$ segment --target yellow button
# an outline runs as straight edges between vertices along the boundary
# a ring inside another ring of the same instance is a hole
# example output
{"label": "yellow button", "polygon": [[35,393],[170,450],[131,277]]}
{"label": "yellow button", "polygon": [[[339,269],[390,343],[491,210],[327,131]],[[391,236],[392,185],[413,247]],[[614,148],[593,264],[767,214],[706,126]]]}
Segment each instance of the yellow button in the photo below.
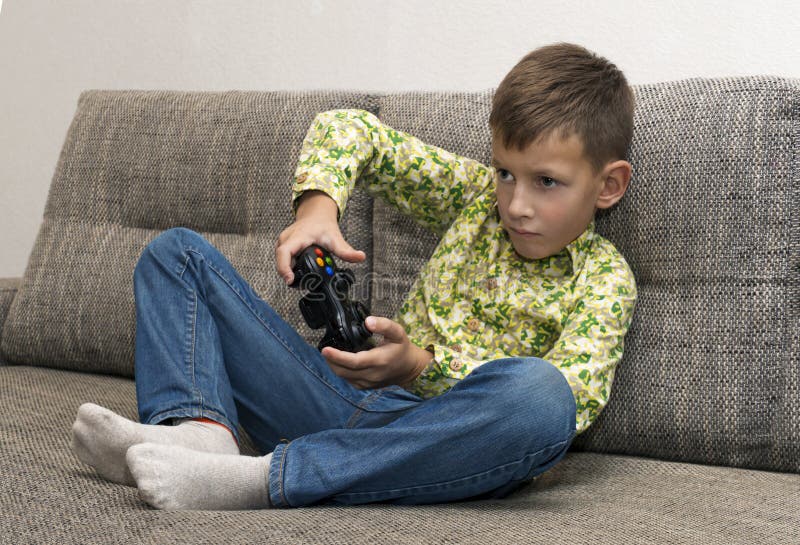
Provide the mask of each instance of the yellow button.
{"label": "yellow button", "polygon": [[461,361],[457,359],[453,359],[449,364],[450,369],[453,371],[458,371],[460,370],[462,366],[462,362]]}
{"label": "yellow button", "polygon": [[481,326],[480,321],[475,318],[473,318],[469,320],[468,324],[468,328],[473,331],[477,331],[479,330]]}
{"label": "yellow button", "polygon": [[325,264],[322,258],[318,257],[316,259],[317,264],[321,267]]}

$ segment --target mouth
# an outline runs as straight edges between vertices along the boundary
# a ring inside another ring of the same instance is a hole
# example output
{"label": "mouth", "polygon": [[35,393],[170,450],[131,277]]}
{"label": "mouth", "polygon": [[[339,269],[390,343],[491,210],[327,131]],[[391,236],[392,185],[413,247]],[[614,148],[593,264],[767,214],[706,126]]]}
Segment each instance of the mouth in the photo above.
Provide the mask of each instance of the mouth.
{"label": "mouth", "polygon": [[510,228],[512,231],[521,236],[531,237],[535,236],[539,236],[539,233],[537,233],[526,231],[522,231],[512,228]]}

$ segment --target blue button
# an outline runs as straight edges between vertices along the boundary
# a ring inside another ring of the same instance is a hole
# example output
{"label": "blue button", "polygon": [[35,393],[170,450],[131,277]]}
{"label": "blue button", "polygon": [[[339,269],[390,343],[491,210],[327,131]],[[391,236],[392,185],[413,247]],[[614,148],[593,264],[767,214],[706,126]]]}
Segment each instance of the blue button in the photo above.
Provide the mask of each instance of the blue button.
{"label": "blue button", "polygon": [[325,269],[327,273],[329,276],[333,276],[334,272],[332,268],[330,266],[326,266]]}

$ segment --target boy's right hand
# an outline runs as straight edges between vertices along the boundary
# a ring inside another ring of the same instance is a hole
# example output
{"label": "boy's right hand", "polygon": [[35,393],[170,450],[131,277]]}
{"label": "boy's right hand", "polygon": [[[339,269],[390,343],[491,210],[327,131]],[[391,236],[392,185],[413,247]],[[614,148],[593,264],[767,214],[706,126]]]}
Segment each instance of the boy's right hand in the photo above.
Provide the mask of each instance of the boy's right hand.
{"label": "boy's right hand", "polygon": [[326,194],[318,191],[310,191],[304,194],[297,209],[296,220],[279,235],[276,249],[277,271],[289,286],[294,280],[294,275],[292,271],[292,258],[313,243],[324,247],[340,258],[348,262],[361,262],[367,257],[363,251],[356,250],[345,241],[339,227],[337,219],[338,209],[335,201]]}

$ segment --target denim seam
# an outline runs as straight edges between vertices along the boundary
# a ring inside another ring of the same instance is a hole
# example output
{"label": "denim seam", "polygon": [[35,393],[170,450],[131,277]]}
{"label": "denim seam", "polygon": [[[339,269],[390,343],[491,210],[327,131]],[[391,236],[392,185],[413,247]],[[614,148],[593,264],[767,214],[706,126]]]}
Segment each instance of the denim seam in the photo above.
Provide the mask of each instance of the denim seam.
{"label": "denim seam", "polygon": [[279,490],[279,494],[284,504],[289,505],[289,503],[284,493],[284,488],[283,484],[284,480],[284,472],[286,453],[291,443],[292,442],[288,442],[284,448],[281,454],[281,458],[279,468],[278,478]]}
{"label": "denim seam", "polygon": [[373,399],[379,397],[381,392],[377,391],[373,391],[358,405],[356,410],[345,425],[345,429],[350,429],[355,426],[356,422],[360,419],[366,409],[367,405],[372,402]]}
{"label": "denim seam", "polygon": [[[532,455],[528,454],[520,459],[491,469],[483,472],[453,480],[410,487],[363,492],[359,492],[340,494],[335,496],[342,498],[355,498],[391,493],[403,492],[410,493],[424,493],[426,489],[431,488],[436,491],[441,490],[442,486],[455,485],[475,479],[519,463],[525,458]],[[569,441],[562,441],[546,447],[532,454],[534,456],[539,454],[548,450],[553,450],[556,446],[561,448]]]}
{"label": "denim seam", "polygon": [[345,425],[346,430],[347,429],[352,429],[363,414],[363,412],[361,409],[357,409],[353,414]]}
{"label": "denim seam", "polygon": [[267,505],[270,509],[274,507],[271,500],[270,496],[269,479],[269,468],[270,464],[264,464],[264,469],[263,474],[265,482],[266,495]]}
{"label": "denim seam", "polygon": [[293,349],[290,343],[289,343],[273,329],[269,325],[262,317],[242,296],[240,292],[232,282],[209,260],[196,248],[190,245],[183,245],[187,251],[193,251],[202,257],[210,269],[212,270],[236,293],[240,300],[251,312],[257,318],[264,328],[283,344],[284,348],[307,370],[324,384],[353,406],[360,409],[359,404],[351,400],[332,385],[306,365],[304,361]]}
{"label": "denim seam", "polygon": [[[199,401],[199,405],[202,412],[204,405],[204,400],[201,391],[197,388],[196,379],[195,350],[196,340],[197,304],[197,293],[184,281],[191,296],[189,300],[189,311],[187,316],[191,322],[191,328],[187,327],[187,338],[189,341],[188,351],[189,355],[189,366],[192,379],[192,385],[193,393]],[[179,275],[182,281],[183,272]],[[187,264],[189,257],[187,253]]]}

